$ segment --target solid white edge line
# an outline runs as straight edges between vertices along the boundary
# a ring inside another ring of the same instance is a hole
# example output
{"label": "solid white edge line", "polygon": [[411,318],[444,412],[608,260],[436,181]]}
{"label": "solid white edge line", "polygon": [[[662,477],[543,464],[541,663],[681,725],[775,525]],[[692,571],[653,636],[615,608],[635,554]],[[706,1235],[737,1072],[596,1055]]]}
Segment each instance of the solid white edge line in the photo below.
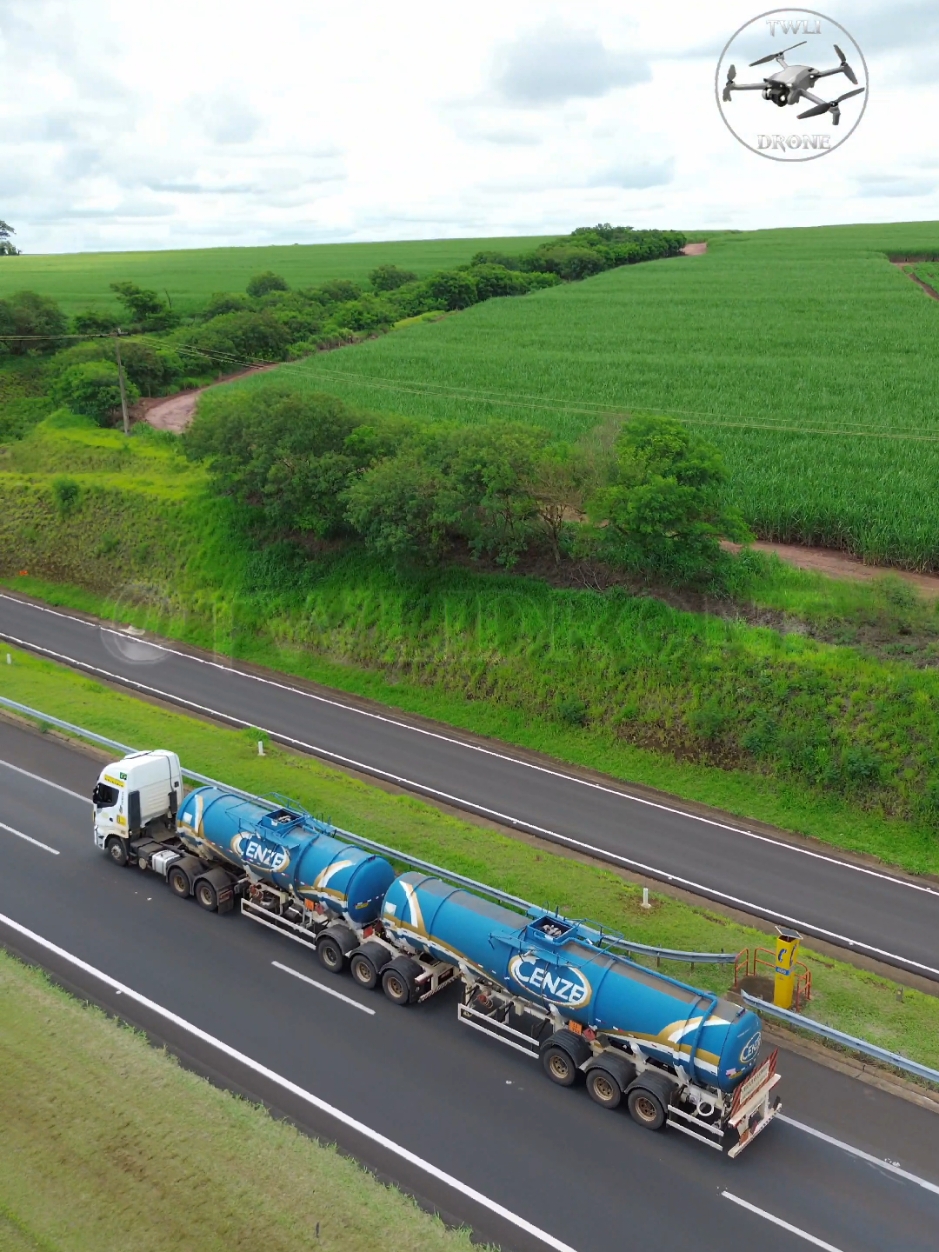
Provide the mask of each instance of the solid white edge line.
{"label": "solid white edge line", "polygon": [[[228,674],[247,679],[400,728],[555,777],[691,820],[712,826],[795,853],[832,863],[840,867],[879,878],[897,885],[939,896],[937,889],[794,844],[629,793],[621,789],[583,778],[502,752],[349,704],[192,654],[145,639],[147,645],[155,650],[219,670]],[[125,639],[123,631],[0,593],[2,599]],[[0,632],[0,636],[29,650],[44,651],[69,663],[101,673],[121,683],[137,684],[92,666]],[[153,688],[154,693],[170,699],[179,699]]]}
{"label": "solid white edge line", "polygon": [[828,1252],[841,1252],[841,1250],[821,1239],[735,1195],[726,1190],[722,1190],[721,1195],[741,1207],[759,1216],[781,1228]]}
{"label": "solid white edge line", "polygon": [[[172,702],[236,725],[245,727],[254,726],[275,740],[300,748],[317,756],[324,757],[372,775],[384,778],[411,790],[428,794],[460,807],[476,811],[518,828],[525,829],[605,859],[613,860],[666,882],[679,885],[699,894],[710,895],[766,919],[781,921],[800,928],[818,937],[825,938],[852,949],[861,950],[896,963],[939,978],[939,969],[889,951],[840,934],[775,910],[665,871],[658,868],[520,819],[488,807],[379,768],[271,729],[256,724],[151,686],[114,674],[107,670],[27,642],[0,632],[0,638],[7,638],[19,646],[51,656],[68,664],[97,674],[119,684],[165,698]],[[745,831],[661,805],[653,806],[741,834],[750,834]],[[909,886],[935,894],[931,889],[870,871],[874,875],[901,886]],[[652,803],[619,791],[592,783],[583,784],[643,803]],[[834,858],[829,858],[836,865],[851,869],[860,868]],[[575,777],[554,771],[542,771],[583,783]],[[269,684],[303,695],[307,693],[275,683]],[[201,663],[225,670],[222,666],[196,658],[187,658],[197,660]],[[787,843],[764,840],[782,848],[789,848]],[[522,764],[529,764],[504,755],[502,759]],[[161,649],[183,657],[188,655],[171,649]],[[335,701],[324,701],[342,708],[350,708]],[[391,722],[408,728],[406,723]],[[502,754],[488,753],[494,757]],[[393,719],[379,718],[389,722]],[[255,677],[244,673],[244,677]],[[543,767],[531,766],[537,770]]]}
{"label": "solid white edge line", "polygon": [[12,636],[4,636],[0,631],[0,637],[6,637],[21,646],[107,678],[119,684],[165,698],[176,704],[242,727],[254,726],[273,739],[372,775],[384,778],[410,790],[427,794],[457,806],[478,812],[520,829],[524,829],[604,859],[614,861],[666,882],[684,887],[697,894],[714,897],[768,920],[780,921],[853,950],[863,951],[938,978],[939,969],[826,929],[805,921],[611,851],[536,825],[421,783],[259,725],[145,684],[119,676],[89,663],[79,661],[38,645],[32,645]]}
{"label": "solid white edge line", "polygon": [[376,1015],[376,1011],[337,991],[277,961],[272,961],[272,966],[320,990],[369,1015]]}
{"label": "solid white edge line", "polygon": [[861,1149],[855,1147],[784,1114],[779,1113],[777,1119],[805,1133],[864,1161],[885,1170],[934,1194],[939,1195],[939,1185],[915,1175],[895,1164],[877,1157]]}
{"label": "solid white edge line", "polygon": [[136,1002],[216,1049],[334,1119],[544,1243],[558,1252],[576,1252],[573,1248],[400,1145],[203,1030],[5,915],[0,912],[0,922],[97,979],[117,992],[128,996]]}
{"label": "solid white edge line", "polygon": [[4,760],[0,760],[0,765],[26,777],[59,791],[89,806],[91,805],[91,796],[84,796],[54,782]]}
{"label": "solid white edge line", "polygon": [[54,855],[60,855],[60,851],[0,821],[0,829],[9,833]]}

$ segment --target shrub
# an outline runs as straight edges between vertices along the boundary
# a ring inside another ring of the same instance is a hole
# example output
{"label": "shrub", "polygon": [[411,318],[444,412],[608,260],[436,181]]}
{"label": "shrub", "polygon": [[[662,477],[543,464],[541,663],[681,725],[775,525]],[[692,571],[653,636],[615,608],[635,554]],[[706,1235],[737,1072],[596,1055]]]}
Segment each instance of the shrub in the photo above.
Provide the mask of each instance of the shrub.
{"label": "shrub", "polygon": [[66,476],[60,476],[53,479],[51,486],[56,506],[61,515],[66,516],[73,512],[80,502],[81,489],[77,481]]}
{"label": "shrub", "polygon": [[241,293],[213,293],[203,311],[204,320],[209,320],[220,315],[247,310],[251,306],[248,297]]}
{"label": "shrub", "polygon": [[[121,407],[121,399],[117,365],[114,361],[93,360],[71,366],[64,370],[52,385],[52,395],[56,402],[67,406],[76,412],[93,418],[100,424],[107,424]],[[128,379],[125,383],[125,392],[128,405],[134,403],[140,394],[136,386]]]}
{"label": "shrub", "polygon": [[875,751],[862,744],[850,745],[844,752],[842,764],[845,777],[849,784],[859,788],[870,787],[880,783],[882,774],[882,761]]}
{"label": "shrub", "polygon": [[369,273],[369,281],[373,289],[377,292],[385,292],[394,290],[408,283],[418,281],[418,275],[414,272],[403,269],[393,264],[385,264],[377,267]]}
{"label": "shrub", "polygon": [[253,276],[248,282],[246,288],[247,294],[253,298],[261,297],[275,291],[289,291],[289,285],[284,278],[271,271],[266,271]]}
{"label": "shrub", "polygon": [[54,300],[31,291],[18,291],[0,302],[0,334],[24,337],[20,340],[12,340],[6,344],[7,351],[14,355],[22,356],[32,352],[53,352],[61,346],[60,336],[65,334],[67,327],[66,318]]}
{"label": "shrub", "polygon": [[219,315],[186,335],[188,344],[206,354],[211,361],[213,355],[219,359],[219,364],[226,364],[225,358],[232,358],[228,363],[232,365],[254,359],[269,360],[283,360],[292,337],[291,331],[269,311],[256,312],[245,311]]}
{"label": "shrub", "polygon": [[469,307],[478,301],[478,296],[475,282],[468,272],[454,271],[443,271],[430,277],[426,282],[426,289],[433,300],[449,310],[457,310]]}
{"label": "shrub", "polygon": [[588,707],[582,700],[575,698],[558,698],[556,708],[559,719],[567,725],[581,727],[587,724],[588,717]]}
{"label": "shrub", "polygon": [[119,319],[115,313],[101,310],[89,309],[74,315],[72,319],[72,328],[75,333],[93,335],[110,333],[118,327]]}
{"label": "shrub", "polygon": [[356,283],[350,280],[336,279],[325,283],[311,293],[313,297],[329,303],[346,303],[358,299],[363,293],[362,288]]}

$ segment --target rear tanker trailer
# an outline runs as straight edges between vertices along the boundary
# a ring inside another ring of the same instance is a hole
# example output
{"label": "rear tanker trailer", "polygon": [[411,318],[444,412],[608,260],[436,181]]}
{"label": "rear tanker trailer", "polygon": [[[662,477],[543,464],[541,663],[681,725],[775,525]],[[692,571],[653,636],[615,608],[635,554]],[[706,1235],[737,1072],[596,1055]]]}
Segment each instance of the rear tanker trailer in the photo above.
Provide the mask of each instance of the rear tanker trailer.
{"label": "rear tanker trailer", "polygon": [[[118,864],[154,870],[166,878],[174,893],[222,914],[239,902],[242,914],[314,950],[324,968],[336,973],[348,968],[361,988],[381,986],[389,999],[399,1005],[422,1003],[452,983],[461,983],[458,1020],[540,1060],[548,1078],[564,1087],[584,1079],[591,1098],[609,1110],[625,1102],[634,1120],[651,1130],[669,1126],[735,1156],[766,1126],[777,1112],[775,1052],[760,1065],[761,1023],[752,1012],[640,965],[616,951],[599,928],[534,909],[503,895],[513,909],[486,897],[484,886],[471,891],[421,870],[396,875],[389,859],[352,842],[355,837],[292,807],[276,807],[216,785],[199,787],[181,800],[179,761],[171,752],[136,754],[105,768],[94,791],[95,841]],[[150,791],[134,795],[144,782]]]}

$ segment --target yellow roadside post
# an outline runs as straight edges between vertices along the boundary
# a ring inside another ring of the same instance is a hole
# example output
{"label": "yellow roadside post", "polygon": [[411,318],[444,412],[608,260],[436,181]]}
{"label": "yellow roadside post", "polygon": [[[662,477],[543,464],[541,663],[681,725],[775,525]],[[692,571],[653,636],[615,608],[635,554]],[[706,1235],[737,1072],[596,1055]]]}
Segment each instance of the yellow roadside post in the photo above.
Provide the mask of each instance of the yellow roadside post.
{"label": "yellow roadside post", "polygon": [[773,1002],[775,1006],[791,1010],[793,998],[794,980],[793,968],[799,948],[801,936],[793,931],[780,931],[776,943],[776,958]]}

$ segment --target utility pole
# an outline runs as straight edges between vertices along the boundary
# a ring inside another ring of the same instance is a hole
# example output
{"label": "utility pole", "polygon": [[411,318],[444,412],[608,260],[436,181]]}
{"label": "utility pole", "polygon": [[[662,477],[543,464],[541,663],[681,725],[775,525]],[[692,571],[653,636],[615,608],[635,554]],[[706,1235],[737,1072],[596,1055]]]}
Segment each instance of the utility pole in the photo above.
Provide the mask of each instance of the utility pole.
{"label": "utility pole", "polygon": [[124,433],[128,436],[130,432],[128,412],[126,399],[125,380],[119,345],[120,329],[115,333],[115,342],[116,358],[119,374],[119,382]]}

